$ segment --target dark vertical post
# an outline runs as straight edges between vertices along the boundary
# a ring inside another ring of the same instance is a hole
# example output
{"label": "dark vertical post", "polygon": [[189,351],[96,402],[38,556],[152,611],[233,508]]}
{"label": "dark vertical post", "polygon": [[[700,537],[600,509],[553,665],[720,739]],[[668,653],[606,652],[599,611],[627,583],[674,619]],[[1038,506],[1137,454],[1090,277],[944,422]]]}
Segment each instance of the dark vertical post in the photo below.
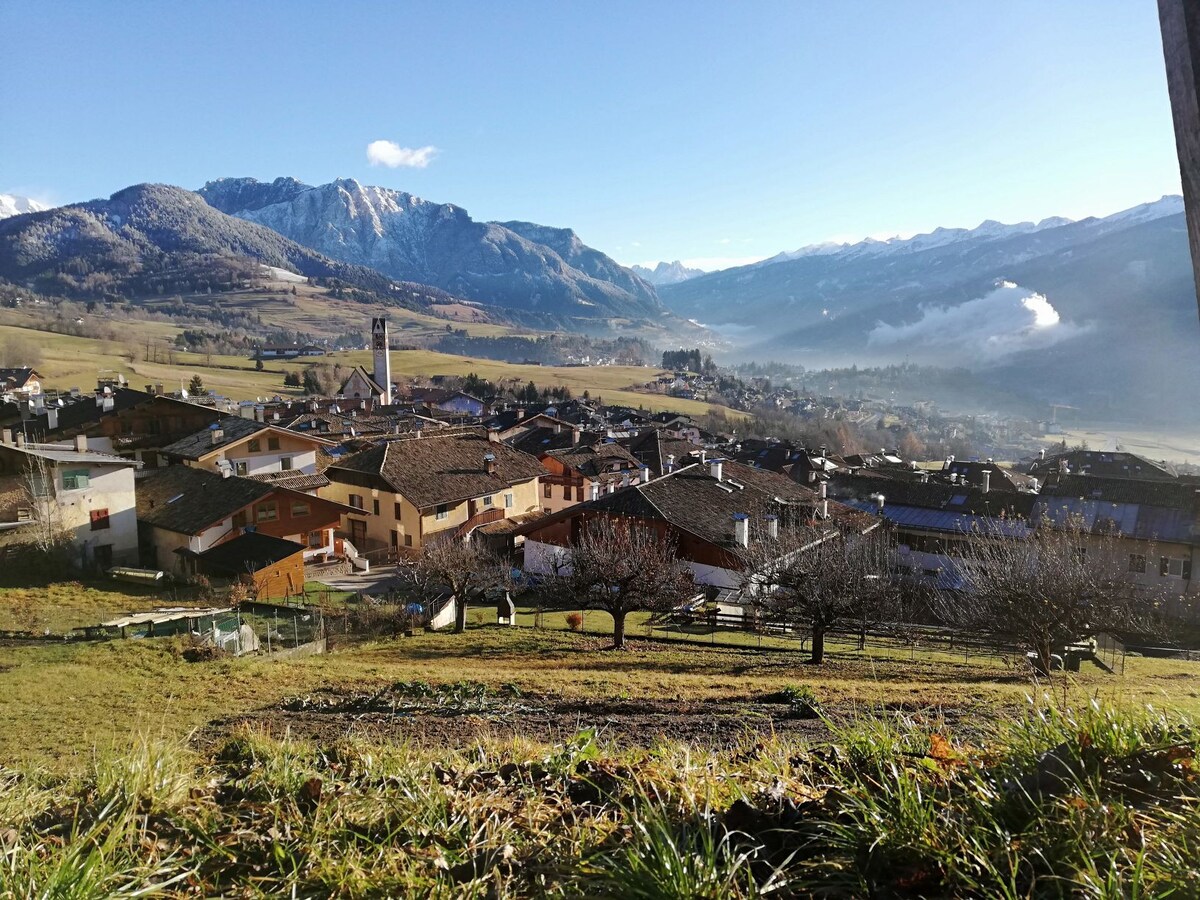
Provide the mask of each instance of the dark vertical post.
{"label": "dark vertical post", "polygon": [[1193,0],[1158,0],[1159,13],[1169,94],[1171,103],[1197,295],[1198,309],[1200,309],[1200,5]]}

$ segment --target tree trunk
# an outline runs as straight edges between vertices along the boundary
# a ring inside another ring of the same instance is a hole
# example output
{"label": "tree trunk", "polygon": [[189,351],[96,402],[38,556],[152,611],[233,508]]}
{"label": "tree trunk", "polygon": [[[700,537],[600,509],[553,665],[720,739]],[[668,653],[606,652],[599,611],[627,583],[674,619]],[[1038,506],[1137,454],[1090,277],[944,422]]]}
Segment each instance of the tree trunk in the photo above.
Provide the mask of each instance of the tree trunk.
{"label": "tree trunk", "polygon": [[456,595],[455,600],[456,605],[455,616],[455,624],[454,633],[459,634],[464,633],[466,628],[467,614],[467,605],[465,592],[461,595]]}
{"label": "tree trunk", "polygon": [[613,649],[625,649],[625,627],[626,611],[617,611],[612,612],[613,624]]}
{"label": "tree trunk", "polygon": [[825,628],[823,625],[814,625],[812,631],[812,648],[810,661],[814,664],[820,664],[823,662],[824,652]]}

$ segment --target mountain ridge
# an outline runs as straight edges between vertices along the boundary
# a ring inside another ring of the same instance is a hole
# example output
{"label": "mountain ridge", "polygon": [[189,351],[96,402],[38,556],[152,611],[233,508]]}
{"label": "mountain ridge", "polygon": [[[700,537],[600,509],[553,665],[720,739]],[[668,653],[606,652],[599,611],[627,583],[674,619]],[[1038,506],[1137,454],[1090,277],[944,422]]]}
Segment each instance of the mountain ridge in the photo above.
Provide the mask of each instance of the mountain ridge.
{"label": "mountain ridge", "polygon": [[559,320],[618,318],[658,320],[666,314],[654,288],[604,254],[583,244],[571,230],[520,222],[479,222],[457,205],[436,203],[399,190],[363,185],[354,179],[340,179],[314,187],[286,177],[268,183],[246,178],[226,178],[208,182],[197,193],[220,211],[265,226],[302,245],[344,262],[368,266],[392,277],[428,284],[478,302]]}

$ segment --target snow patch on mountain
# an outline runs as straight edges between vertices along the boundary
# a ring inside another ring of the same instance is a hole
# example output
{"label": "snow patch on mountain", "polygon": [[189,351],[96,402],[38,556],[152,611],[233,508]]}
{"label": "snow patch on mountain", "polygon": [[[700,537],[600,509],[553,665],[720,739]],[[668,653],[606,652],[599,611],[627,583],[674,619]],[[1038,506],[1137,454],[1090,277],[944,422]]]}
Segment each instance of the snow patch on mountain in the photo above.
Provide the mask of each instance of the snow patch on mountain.
{"label": "snow patch on mountain", "polygon": [[963,366],[971,368],[999,362],[1021,351],[1044,349],[1087,332],[1090,326],[1065,322],[1046,296],[1009,281],[1001,281],[985,296],[952,307],[922,306],[920,318],[914,322],[900,325],[878,324],[868,335],[868,345],[879,350],[902,350],[905,357],[914,360],[929,361],[946,366]]}
{"label": "snow patch on mountain", "polygon": [[0,194],[0,219],[23,214],[44,211],[52,207],[24,196],[6,194]]}

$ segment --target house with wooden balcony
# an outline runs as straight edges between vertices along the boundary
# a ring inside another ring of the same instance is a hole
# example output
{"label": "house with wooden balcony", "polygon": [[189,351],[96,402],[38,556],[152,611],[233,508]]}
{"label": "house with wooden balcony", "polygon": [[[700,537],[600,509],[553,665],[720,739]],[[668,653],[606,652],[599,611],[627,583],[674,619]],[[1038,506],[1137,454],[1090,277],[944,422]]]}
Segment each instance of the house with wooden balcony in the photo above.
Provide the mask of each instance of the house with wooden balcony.
{"label": "house with wooden balcony", "polygon": [[319,490],[321,495],[353,509],[347,517],[345,535],[361,553],[377,558],[417,553],[429,539],[448,538],[468,539],[480,526],[540,510],[540,481],[546,471],[536,458],[499,443],[484,430],[475,428],[428,435],[423,432],[382,441],[329,467],[324,473],[331,483]]}
{"label": "house with wooden balcony", "polygon": [[318,451],[336,446],[334,441],[242,417],[226,416],[206,428],[163,448],[160,453],[172,463],[181,463],[187,466],[240,477],[250,477],[272,473],[315,474],[318,468]]}

